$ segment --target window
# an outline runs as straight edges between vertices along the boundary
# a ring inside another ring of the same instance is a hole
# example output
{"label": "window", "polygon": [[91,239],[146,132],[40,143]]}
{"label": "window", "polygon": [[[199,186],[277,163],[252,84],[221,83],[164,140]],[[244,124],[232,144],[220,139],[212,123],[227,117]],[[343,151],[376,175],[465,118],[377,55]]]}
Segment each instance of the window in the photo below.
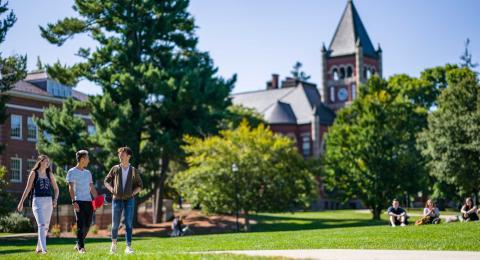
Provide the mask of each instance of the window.
{"label": "window", "polygon": [[335,89],[332,85],[332,87],[330,87],[330,100],[331,102],[335,102]]}
{"label": "window", "polygon": [[338,80],[339,78],[338,71],[335,67],[333,70],[333,78],[334,80]]}
{"label": "window", "polygon": [[347,78],[351,78],[353,75],[353,70],[351,66],[348,66],[347,69]]}
{"label": "window", "polygon": [[31,141],[36,141],[37,139],[37,127],[34,121],[33,117],[28,117],[27,120],[27,129],[28,127],[27,139]]}
{"label": "window", "polygon": [[44,130],[43,133],[44,140],[46,140],[50,142],[52,141],[52,137],[48,132]]}
{"label": "window", "polygon": [[341,67],[343,68],[340,68],[340,79],[344,79],[346,74],[345,72],[345,68]]}
{"label": "window", "polygon": [[94,125],[88,125],[87,129],[89,136],[94,136],[96,134],[96,130]]}
{"label": "window", "polygon": [[11,158],[10,163],[10,181],[13,182],[20,182],[22,181],[21,176],[22,178],[21,173],[22,163],[20,158]]}
{"label": "window", "polygon": [[356,97],[356,84],[352,84],[351,89],[352,94],[351,92],[351,95],[353,101]]}
{"label": "window", "polygon": [[368,68],[364,67],[363,72],[363,78],[366,79],[367,79],[367,69]]}
{"label": "window", "polygon": [[22,116],[18,115],[11,115],[11,138],[14,139],[22,139]]}
{"label": "window", "polygon": [[35,166],[36,160],[34,159],[28,159],[27,162],[27,168],[26,170],[27,174],[30,173],[30,172],[33,168]]}
{"label": "window", "polygon": [[308,134],[303,134],[302,137],[302,154],[305,156],[309,156],[310,154],[310,147],[311,149],[310,140],[310,135]]}
{"label": "window", "polygon": [[367,79],[371,78],[372,74],[372,70],[370,69],[365,70],[368,71],[365,73],[367,73],[366,77]]}

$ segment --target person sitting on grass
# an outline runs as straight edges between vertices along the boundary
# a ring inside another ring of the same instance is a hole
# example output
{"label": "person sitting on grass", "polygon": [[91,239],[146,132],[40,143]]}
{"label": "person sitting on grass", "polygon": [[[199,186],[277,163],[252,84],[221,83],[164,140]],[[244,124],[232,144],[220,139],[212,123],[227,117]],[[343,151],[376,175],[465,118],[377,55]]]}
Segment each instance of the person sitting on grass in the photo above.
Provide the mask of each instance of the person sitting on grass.
{"label": "person sitting on grass", "polygon": [[463,221],[478,221],[479,219],[477,211],[477,207],[474,204],[472,198],[468,197],[467,199],[466,197],[465,203],[462,207],[461,209],[462,217]]}
{"label": "person sitting on grass", "polygon": [[440,213],[438,209],[435,205],[431,199],[429,199],[428,201],[427,199],[426,205],[424,209],[423,215],[425,218],[425,223],[423,224],[439,224],[440,222]]}
{"label": "person sitting on grass", "polygon": [[177,216],[179,217],[175,217],[172,223],[172,231],[171,236],[173,237],[182,236],[183,234],[183,220],[182,216]]}
{"label": "person sitting on grass", "polygon": [[407,218],[407,214],[405,210],[403,208],[399,207],[399,201],[395,198],[392,202],[392,206],[389,207],[387,211],[388,215],[389,215],[390,223],[392,227],[396,227],[398,225],[402,226],[406,226],[407,222],[406,223]]}

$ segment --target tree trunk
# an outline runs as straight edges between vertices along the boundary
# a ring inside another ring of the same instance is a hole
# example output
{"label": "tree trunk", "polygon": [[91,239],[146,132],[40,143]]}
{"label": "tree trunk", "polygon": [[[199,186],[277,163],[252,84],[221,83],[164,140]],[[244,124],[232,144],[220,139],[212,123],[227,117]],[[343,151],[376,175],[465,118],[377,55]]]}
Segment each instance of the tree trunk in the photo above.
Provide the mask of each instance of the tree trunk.
{"label": "tree trunk", "polygon": [[247,210],[245,210],[244,213],[244,217],[245,223],[244,230],[245,232],[249,232],[250,230],[250,228],[249,215]]}
{"label": "tree trunk", "polygon": [[372,210],[373,218],[373,220],[380,220],[381,213],[382,209],[380,206],[374,206]]}
{"label": "tree trunk", "polygon": [[155,196],[154,209],[153,216],[152,221],[153,219],[153,224],[161,223],[163,214],[162,215],[164,192],[164,184],[166,179],[169,161],[169,159],[165,152],[162,156],[162,163],[161,167],[160,176],[158,180],[158,185],[156,185]]}

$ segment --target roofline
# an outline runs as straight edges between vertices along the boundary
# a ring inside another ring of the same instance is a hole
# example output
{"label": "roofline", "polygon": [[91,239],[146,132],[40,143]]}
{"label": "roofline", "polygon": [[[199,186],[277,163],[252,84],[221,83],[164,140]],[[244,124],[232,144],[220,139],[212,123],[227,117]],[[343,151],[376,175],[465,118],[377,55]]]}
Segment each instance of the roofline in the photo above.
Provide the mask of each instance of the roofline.
{"label": "roofline", "polygon": [[[338,23],[332,38],[331,40],[328,48],[327,51],[331,51],[331,47],[333,43],[333,39],[334,40],[337,33],[339,29],[342,19],[343,18],[345,14],[349,4],[351,3],[353,6],[353,2],[352,1],[348,1],[346,6],[343,11],[341,16],[340,17],[340,21]],[[355,37],[356,39],[356,34]]]}
{"label": "roofline", "polygon": [[46,96],[34,94],[23,92],[21,91],[11,90],[4,93],[13,97],[17,97],[30,99],[38,101],[52,102],[57,103],[62,103],[67,99],[58,98],[56,97]]}

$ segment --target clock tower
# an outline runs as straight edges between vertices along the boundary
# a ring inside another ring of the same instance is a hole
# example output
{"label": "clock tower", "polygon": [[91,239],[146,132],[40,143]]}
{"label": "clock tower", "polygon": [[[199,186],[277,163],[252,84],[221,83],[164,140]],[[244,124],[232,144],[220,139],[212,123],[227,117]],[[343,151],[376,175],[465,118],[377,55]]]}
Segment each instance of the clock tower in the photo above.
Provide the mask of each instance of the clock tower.
{"label": "clock tower", "polygon": [[379,45],[377,49],[374,48],[365,28],[355,7],[352,0],[349,0],[334,34],[333,38],[328,48],[324,44],[322,47],[323,89],[322,98],[324,103],[330,108],[335,111],[351,103],[357,97],[359,86],[364,83],[373,75],[377,75],[382,77],[382,51]]}

